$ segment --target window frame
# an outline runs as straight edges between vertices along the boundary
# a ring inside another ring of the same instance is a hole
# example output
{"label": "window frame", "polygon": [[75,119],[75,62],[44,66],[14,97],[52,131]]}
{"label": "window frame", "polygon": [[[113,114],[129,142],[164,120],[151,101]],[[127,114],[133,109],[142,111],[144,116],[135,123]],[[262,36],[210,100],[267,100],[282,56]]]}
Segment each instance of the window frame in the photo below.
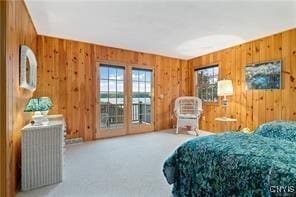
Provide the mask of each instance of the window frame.
{"label": "window frame", "polygon": [[[196,96],[197,96],[197,90],[198,82],[197,75],[196,71],[205,69],[217,67],[218,68],[217,83],[220,79],[220,64],[218,63],[214,63],[210,64],[202,66],[195,66],[193,69],[193,83],[194,81],[193,90],[193,95]],[[204,101],[203,99],[203,104],[210,105],[218,105],[219,103],[219,98],[217,95],[217,100],[215,101]]]}

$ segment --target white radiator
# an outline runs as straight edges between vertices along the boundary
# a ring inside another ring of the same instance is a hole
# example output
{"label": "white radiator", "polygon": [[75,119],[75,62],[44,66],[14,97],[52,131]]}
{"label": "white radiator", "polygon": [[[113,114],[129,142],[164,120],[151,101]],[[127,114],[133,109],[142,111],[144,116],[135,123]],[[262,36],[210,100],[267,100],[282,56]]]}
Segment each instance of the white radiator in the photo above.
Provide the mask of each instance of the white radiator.
{"label": "white radiator", "polygon": [[22,129],[22,190],[24,191],[43,186],[56,183],[61,182],[63,178],[63,157],[64,135],[64,125],[59,121],[50,121],[47,126],[33,126],[29,125]]}

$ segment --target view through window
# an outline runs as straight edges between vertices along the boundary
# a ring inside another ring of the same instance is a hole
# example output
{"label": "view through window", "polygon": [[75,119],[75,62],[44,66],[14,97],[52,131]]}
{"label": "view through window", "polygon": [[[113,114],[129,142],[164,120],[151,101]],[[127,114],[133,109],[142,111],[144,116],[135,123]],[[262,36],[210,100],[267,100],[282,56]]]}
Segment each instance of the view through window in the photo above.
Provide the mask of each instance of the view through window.
{"label": "view through window", "polygon": [[100,128],[122,128],[124,125],[124,93],[125,95],[124,88],[124,75],[125,69],[122,67],[113,66],[109,65],[101,65],[100,68],[100,116],[101,121]]}
{"label": "view through window", "polygon": [[151,96],[152,88],[151,90],[152,82],[152,70],[144,69],[133,68],[132,71],[132,120],[133,124],[138,124],[151,123]]}
{"label": "view through window", "polygon": [[216,102],[218,101],[217,90],[217,86],[219,71],[218,65],[214,65],[204,68],[196,69],[195,72],[196,81],[195,88],[196,96],[197,96],[201,99],[206,102]]}

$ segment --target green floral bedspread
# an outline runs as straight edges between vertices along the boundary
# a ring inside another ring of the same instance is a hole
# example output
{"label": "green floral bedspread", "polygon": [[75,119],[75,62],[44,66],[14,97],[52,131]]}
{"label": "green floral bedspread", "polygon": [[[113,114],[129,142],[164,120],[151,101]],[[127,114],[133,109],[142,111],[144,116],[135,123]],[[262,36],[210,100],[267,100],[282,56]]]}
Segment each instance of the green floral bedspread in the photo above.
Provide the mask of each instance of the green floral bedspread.
{"label": "green floral bedspread", "polygon": [[173,188],[172,192],[174,196],[276,196],[296,196],[296,143],[294,142],[265,137],[259,135],[227,132],[222,134],[203,137],[198,137],[183,144],[179,147],[176,150],[164,163],[163,172],[169,184],[173,184]]}

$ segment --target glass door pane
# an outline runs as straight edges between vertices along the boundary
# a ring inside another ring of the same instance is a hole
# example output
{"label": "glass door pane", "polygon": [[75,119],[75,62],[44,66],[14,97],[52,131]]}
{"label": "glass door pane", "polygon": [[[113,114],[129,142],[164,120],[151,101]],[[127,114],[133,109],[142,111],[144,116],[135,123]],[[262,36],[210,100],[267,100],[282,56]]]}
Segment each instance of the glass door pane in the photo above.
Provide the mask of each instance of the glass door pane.
{"label": "glass door pane", "polygon": [[132,71],[132,119],[131,121],[132,125],[140,125],[151,124],[152,122],[152,114],[151,110],[152,102],[151,104],[152,86],[152,70],[144,69],[133,68]]}
{"label": "glass door pane", "polygon": [[124,93],[125,95],[124,86],[124,75],[125,71],[124,67],[109,65],[101,64],[99,69],[100,69],[100,96],[100,113],[100,121],[99,126],[100,124],[100,129],[117,129],[124,128],[125,124],[124,123],[125,106]]}

